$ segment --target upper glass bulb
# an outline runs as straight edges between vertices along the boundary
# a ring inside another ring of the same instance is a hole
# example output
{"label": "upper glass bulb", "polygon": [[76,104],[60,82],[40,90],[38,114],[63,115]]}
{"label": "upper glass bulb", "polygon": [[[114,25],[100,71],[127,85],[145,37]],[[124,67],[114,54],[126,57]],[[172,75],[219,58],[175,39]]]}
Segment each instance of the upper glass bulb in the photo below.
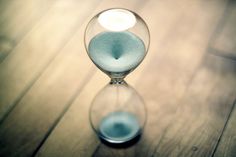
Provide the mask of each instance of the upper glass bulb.
{"label": "upper glass bulb", "polygon": [[107,74],[113,79],[119,78],[123,79],[126,75],[136,68],[143,60],[148,50],[150,37],[148,28],[145,22],[140,16],[133,12],[129,10],[125,9],[116,8],[106,10],[99,13],[92,18],[88,24],[85,33],[85,44],[88,55],[97,67]]}

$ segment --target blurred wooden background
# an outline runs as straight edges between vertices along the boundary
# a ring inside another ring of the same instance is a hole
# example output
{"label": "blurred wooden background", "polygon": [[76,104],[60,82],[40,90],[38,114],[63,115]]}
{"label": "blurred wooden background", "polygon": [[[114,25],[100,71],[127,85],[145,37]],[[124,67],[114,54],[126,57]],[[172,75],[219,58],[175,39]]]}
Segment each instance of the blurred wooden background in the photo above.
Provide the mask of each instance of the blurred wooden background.
{"label": "blurred wooden background", "polygon": [[[236,110],[235,106],[236,88],[236,0],[179,0],[144,0],[15,0],[0,0],[0,157],[28,157],[32,156],[45,157],[149,157],[236,157]],[[83,40],[83,33],[90,18],[100,11],[112,7],[121,7],[130,9],[141,15],[149,25],[151,36],[151,43],[149,51],[143,63],[125,79],[140,93],[146,103],[148,111],[148,118],[144,133],[140,141],[134,146],[124,149],[118,149],[110,148],[100,143],[90,126],[88,116],[88,109],[93,98],[100,89],[108,83],[108,77],[96,68],[89,59],[85,51]]]}

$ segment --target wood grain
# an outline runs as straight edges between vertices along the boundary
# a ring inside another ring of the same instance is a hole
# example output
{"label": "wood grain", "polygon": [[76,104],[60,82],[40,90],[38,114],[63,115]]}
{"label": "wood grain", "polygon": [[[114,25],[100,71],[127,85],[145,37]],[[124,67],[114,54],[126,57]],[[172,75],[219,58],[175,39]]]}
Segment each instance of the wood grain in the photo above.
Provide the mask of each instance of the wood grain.
{"label": "wood grain", "polygon": [[215,30],[215,34],[212,38],[210,45],[211,52],[214,54],[231,59],[236,60],[236,37],[235,39],[236,33],[236,26],[235,28],[236,22],[236,2],[233,0],[229,0],[226,8],[223,15],[222,14],[221,20],[217,26],[217,27]]}
{"label": "wood grain", "polygon": [[[75,96],[76,93],[80,91],[82,87],[93,73],[93,69],[84,70],[84,67],[91,67],[91,65],[87,58],[87,54],[83,51],[84,47],[83,42],[83,30],[79,28],[77,32],[71,40],[59,53],[59,54],[47,68],[28,92],[19,102],[19,103],[0,126],[0,137],[1,141],[0,152],[1,156],[31,156],[37,148],[46,137],[51,128],[56,124],[58,118],[62,116],[70,102]],[[21,136],[17,135],[21,134]]]}
{"label": "wood grain", "polygon": [[225,129],[223,133],[223,135],[220,141],[215,154],[214,153],[214,157],[234,157],[236,153],[236,149],[235,151],[236,145],[236,141],[235,143],[236,135],[236,118],[236,114],[235,101],[234,103],[234,107],[232,112]]}
{"label": "wood grain", "polygon": [[[74,33],[76,29],[81,26],[83,22],[91,11],[86,8],[94,8],[99,2],[95,0],[91,1],[61,0],[56,3],[55,5],[39,23],[34,28],[18,45],[13,51],[2,63],[0,67],[0,122],[6,114],[8,114],[19,101],[24,94],[29,90],[32,85],[43,72],[48,65],[55,57],[58,53],[61,48],[63,48],[66,43]],[[82,5],[84,7],[77,8]]]}
{"label": "wood grain", "polygon": [[208,66],[208,64],[219,64],[219,61],[215,62],[216,60],[210,58],[213,56],[209,56],[205,62],[199,70],[189,86],[187,91],[183,98],[177,105],[178,105],[177,109],[172,118],[172,122],[165,128],[165,131],[161,132],[161,136],[157,143],[155,151],[154,156],[198,156],[207,157],[212,155],[215,148],[217,144],[223,130],[224,125],[232,108],[232,103],[235,98],[235,90],[231,88],[235,81],[235,76],[230,73],[225,72],[224,66],[218,66],[216,67]]}
{"label": "wood grain", "polygon": [[[80,94],[73,103],[68,111],[54,130],[40,150],[36,156],[42,156],[61,157],[68,156],[72,157],[79,156],[90,156],[93,152],[92,150],[96,149],[96,148],[99,143],[99,141],[96,137],[89,124],[89,119],[88,113],[90,104],[93,98],[97,93],[108,81],[108,79],[104,79],[104,75],[100,72],[97,72],[88,83],[84,88]],[[93,88],[96,86],[98,88]],[[72,137],[73,134],[73,139]]]}
{"label": "wood grain", "polygon": [[39,21],[39,19],[44,16],[53,4],[54,4],[55,0],[33,0],[35,1],[29,0],[13,0],[9,1],[5,0],[1,0],[3,1],[0,1],[0,51],[0,63],[11,51],[20,41]]}

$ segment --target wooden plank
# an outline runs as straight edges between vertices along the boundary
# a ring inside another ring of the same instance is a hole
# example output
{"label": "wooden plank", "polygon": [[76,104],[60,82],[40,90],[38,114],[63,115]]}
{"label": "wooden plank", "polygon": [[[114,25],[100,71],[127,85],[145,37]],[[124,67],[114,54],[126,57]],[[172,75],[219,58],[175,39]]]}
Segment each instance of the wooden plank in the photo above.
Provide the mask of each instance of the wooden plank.
{"label": "wooden plank", "polygon": [[232,0],[229,0],[228,3],[227,7],[225,10],[220,22],[217,27],[210,43],[210,48],[211,52],[217,55],[232,59],[236,60],[236,46],[235,48],[236,42],[236,37],[235,39],[236,31],[236,26],[235,28],[236,22],[236,2]]}
{"label": "wooden plank", "polygon": [[[235,44],[235,38],[232,36],[235,36],[236,31],[235,26],[234,27],[235,23],[236,3],[232,0],[228,1],[228,5],[222,18],[222,23],[219,24],[216,30],[216,34],[213,36],[211,45],[210,46],[211,53],[231,59],[235,59],[236,58],[235,51],[236,53]],[[236,114],[235,103],[234,101],[233,108],[232,113],[231,113],[223,131],[222,136],[219,140],[219,144],[215,147],[214,157],[231,157],[235,156],[236,152],[235,153],[236,144],[235,140],[236,132],[235,133],[236,127],[235,129],[236,121]],[[235,81],[233,86],[231,87],[236,89],[236,81]],[[234,69],[236,66],[234,61]],[[232,72],[235,73],[235,70]],[[231,62],[233,61],[229,61],[227,62]],[[235,97],[236,99],[236,94]]]}
{"label": "wooden plank", "polygon": [[0,51],[0,62],[4,59],[17,44],[27,32],[29,32],[42,16],[46,14],[46,13],[54,3],[56,1],[54,0],[47,1],[45,0],[37,0],[31,1],[33,0],[13,0],[9,1],[5,0],[1,0],[3,1],[0,1]]}
{"label": "wooden plank", "polygon": [[[70,103],[86,82],[93,73],[92,65],[88,58],[84,48],[83,39],[84,25],[83,29],[79,29],[69,43],[63,48],[59,54],[40,77],[19,103],[0,126],[0,156],[30,156],[37,150],[41,143],[50,131],[51,127],[53,127],[66,110]],[[50,114],[45,115],[45,112],[50,112]],[[88,70],[84,70],[84,66],[88,68]],[[104,1],[101,5],[104,5]]]}
{"label": "wooden plank", "polygon": [[[156,23],[152,23],[150,27],[154,40],[155,41],[163,40],[158,46],[160,53],[156,53],[157,47],[150,47],[150,53],[147,57],[143,66],[139,67],[135,73],[131,74],[133,77],[128,77],[128,79],[131,84],[135,84],[138,78],[141,83],[136,85],[138,90],[144,97],[145,101],[149,100],[147,104],[156,105],[157,99],[164,103],[168,103],[165,98],[169,98],[169,96],[175,96],[175,99],[169,99],[174,102],[179,99],[184,92],[185,87],[199,63],[207,45],[206,41],[209,39],[211,29],[206,21],[212,18],[209,22],[213,23],[217,21],[216,19],[209,16],[199,22],[196,27],[193,27],[191,19],[194,19],[195,14],[183,18],[188,25],[183,28],[182,21],[179,22],[179,15],[182,15],[182,9],[173,10],[173,8],[176,4],[169,4],[152,1],[145,6],[148,10],[143,10],[142,15],[150,15],[158,9],[160,12],[160,16],[156,17]],[[88,116],[88,109],[92,99],[105,81],[100,79],[103,77],[99,73],[92,78],[92,79],[79,96],[53,132],[37,155],[38,156],[91,156],[92,154],[95,156],[99,156],[95,151],[94,155],[92,152],[99,143],[99,142],[91,129],[89,125]],[[159,27],[155,24],[163,23],[164,19],[168,26],[163,26],[160,32],[164,32],[157,38],[159,32],[155,29]],[[137,155],[144,156],[140,152],[141,146],[145,146],[145,152],[149,150],[147,148],[150,144],[146,146],[143,144],[134,151],[130,150],[132,157],[132,152],[136,152],[140,150]],[[148,63],[147,60],[152,62],[145,69],[145,73],[142,72],[141,68]],[[177,32],[176,37],[167,43],[167,41],[172,37],[173,32]],[[181,42],[184,38],[186,38],[186,45],[180,46],[179,42]],[[186,32],[189,32],[189,29],[194,30],[193,33],[186,37]],[[152,93],[147,89],[156,89],[152,91],[162,93],[157,96],[156,93]],[[105,155],[100,146],[97,152],[100,152],[101,156]],[[172,21],[177,21],[173,27],[173,24],[170,30],[169,24],[174,22]],[[172,92],[174,81],[176,81],[176,89]],[[179,77],[182,76],[177,82],[173,76]],[[172,91],[163,96],[162,92],[167,92]],[[187,63],[192,63],[193,66],[187,66]],[[183,36],[179,40],[175,39],[179,36]],[[191,58],[194,53],[195,61]],[[175,72],[170,70],[176,67]],[[171,48],[176,49],[175,54]],[[185,52],[189,52],[189,50],[192,50],[190,54]],[[120,154],[127,154],[121,151]],[[141,76],[146,76],[142,80]],[[149,137],[149,140],[153,139],[153,137]],[[158,110],[155,109],[152,113]],[[203,15],[199,15],[198,18],[202,16]],[[158,5],[161,8],[157,8]],[[155,117],[155,114],[151,114]],[[192,11],[195,13],[196,10]],[[115,153],[110,153],[114,155]]]}
{"label": "wooden plank", "polygon": [[62,0],[57,2],[54,6],[40,22],[34,28],[18,45],[1,64],[0,69],[0,122],[5,115],[9,113],[14,106],[21,98],[30,88],[31,86],[43,72],[48,65],[55,57],[68,40],[74,33],[75,30],[79,28],[86,18],[91,11],[87,8],[93,8],[100,2],[96,0],[92,1]]}
{"label": "wooden plank", "polygon": [[[83,38],[80,31],[70,43],[69,43],[49,66],[32,87],[25,95],[0,126],[0,156],[31,156],[38,148],[45,139],[61,117],[66,112],[67,108],[76,95],[83,87],[90,78],[94,71],[88,63],[88,60],[83,56],[87,55],[83,50],[83,44],[80,44]],[[84,70],[84,66],[89,69]],[[80,59],[84,57],[84,60]]]}
{"label": "wooden plank", "polygon": [[[52,133],[53,136],[50,135],[49,138],[41,148],[36,156],[54,156],[61,157],[68,156],[72,157],[77,156],[90,156],[99,143],[99,142],[94,133],[91,129],[89,124],[88,115],[89,106],[93,98],[102,87],[109,81],[102,73],[97,71],[97,72],[94,76],[85,87],[80,94],[73,103],[71,107],[62,119],[60,123],[56,127]],[[94,88],[95,85],[98,88]],[[63,128],[61,124],[61,123],[63,123]],[[73,135],[73,139],[72,136],[70,136]]]}
{"label": "wooden plank", "polygon": [[[235,95],[235,89],[231,87],[235,84],[235,75],[233,75],[224,68],[226,67],[219,65],[222,63],[217,59],[212,59],[212,56],[207,58],[197,73],[185,94],[182,100],[176,104],[176,111],[172,115],[171,121],[169,123],[159,134],[155,139],[157,141],[155,150],[152,156],[199,156],[206,157],[211,156],[217,143],[220,136],[223,128],[231,109],[233,100]],[[160,119],[156,125],[157,125],[163,122]],[[210,64],[219,64],[213,66]],[[167,108],[170,106],[166,106]]]}
{"label": "wooden plank", "polygon": [[235,151],[236,145],[236,141],[235,143],[236,135],[236,112],[235,101],[234,103],[234,107],[232,112],[230,116],[225,129],[223,133],[222,138],[221,138],[218,146],[214,155],[214,157],[234,157],[236,153],[236,149]]}
{"label": "wooden plank", "polygon": [[[81,91],[95,71],[95,67],[89,59],[85,51],[83,40],[85,25],[83,25],[78,31],[67,45],[63,48],[59,54],[47,68],[31,88],[19,102],[17,105],[3,122],[0,126],[0,156],[29,156],[34,155],[44,142],[47,137],[70,106],[77,94]],[[99,11],[105,9],[114,5],[114,3],[109,1],[103,1],[93,13],[93,15]],[[138,1],[130,1],[128,4],[135,7],[137,2]],[[90,18],[84,20],[87,22],[92,17],[90,13]],[[123,5],[124,1],[117,3]],[[45,112],[50,112],[50,114],[45,114]]]}

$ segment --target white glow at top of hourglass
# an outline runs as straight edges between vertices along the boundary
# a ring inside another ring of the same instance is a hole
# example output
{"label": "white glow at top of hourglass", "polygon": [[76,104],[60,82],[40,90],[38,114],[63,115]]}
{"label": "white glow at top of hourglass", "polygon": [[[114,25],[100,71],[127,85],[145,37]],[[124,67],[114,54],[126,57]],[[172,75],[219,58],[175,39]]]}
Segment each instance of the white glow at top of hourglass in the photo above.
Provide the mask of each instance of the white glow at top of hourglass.
{"label": "white glow at top of hourglass", "polygon": [[98,18],[99,23],[105,28],[111,31],[123,31],[128,29],[134,26],[136,22],[136,18],[135,18],[134,14],[126,10],[120,9],[115,9],[111,10],[108,10],[100,14]]}

